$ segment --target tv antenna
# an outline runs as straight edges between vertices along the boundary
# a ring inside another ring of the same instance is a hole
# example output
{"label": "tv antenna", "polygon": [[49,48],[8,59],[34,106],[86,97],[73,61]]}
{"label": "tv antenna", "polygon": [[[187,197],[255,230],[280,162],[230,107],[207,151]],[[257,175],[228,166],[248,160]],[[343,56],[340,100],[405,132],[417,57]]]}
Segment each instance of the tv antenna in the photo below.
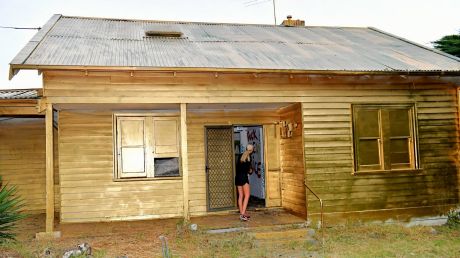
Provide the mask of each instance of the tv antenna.
{"label": "tv antenna", "polygon": [[268,2],[272,2],[273,6],[273,12],[274,20],[274,24],[277,25],[276,16],[276,5],[275,0],[248,0],[244,2],[245,7],[248,7],[263,4]]}

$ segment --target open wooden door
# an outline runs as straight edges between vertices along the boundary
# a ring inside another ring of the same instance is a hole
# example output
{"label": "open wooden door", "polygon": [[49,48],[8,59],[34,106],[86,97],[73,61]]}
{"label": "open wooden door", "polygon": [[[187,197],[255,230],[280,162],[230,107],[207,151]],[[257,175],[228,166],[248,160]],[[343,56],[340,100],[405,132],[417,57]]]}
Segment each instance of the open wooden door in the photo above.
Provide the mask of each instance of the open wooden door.
{"label": "open wooden door", "polygon": [[280,180],[281,176],[280,155],[280,136],[279,125],[264,125],[264,126],[265,158],[266,184],[266,207],[276,207],[281,206],[281,187]]}

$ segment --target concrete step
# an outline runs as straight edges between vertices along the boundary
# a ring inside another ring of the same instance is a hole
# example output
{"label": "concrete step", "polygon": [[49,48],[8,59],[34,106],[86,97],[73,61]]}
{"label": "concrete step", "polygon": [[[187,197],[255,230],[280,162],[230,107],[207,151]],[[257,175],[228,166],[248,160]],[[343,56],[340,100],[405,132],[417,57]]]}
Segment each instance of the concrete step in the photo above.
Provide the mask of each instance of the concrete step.
{"label": "concrete step", "polygon": [[282,229],[278,230],[262,231],[248,232],[248,234],[256,240],[306,240],[314,237],[315,233],[316,232],[312,229],[306,228],[299,228],[295,229]]}
{"label": "concrete step", "polygon": [[277,225],[261,226],[253,227],[249,227],[245,226],[241,227],[221,228],[208,230],[206,232],[210,234],[221,234],[239,232],[246,232],[250,233],[261,232],[267,232],[280,231],[294,229],[304,229],[308,227],[308,223],[304,222],[306,223],[292,223]]}
{"label": "concrete step", "polygon": [[305,248],[313,246],[317,246],[320,245],[320,242],[314,238],[309,237],[305,239],[265,239],[253,240],[253,245],[257,248],[264,247],[268,249],[285,248],[287,247],[289,249],[297,247]]}

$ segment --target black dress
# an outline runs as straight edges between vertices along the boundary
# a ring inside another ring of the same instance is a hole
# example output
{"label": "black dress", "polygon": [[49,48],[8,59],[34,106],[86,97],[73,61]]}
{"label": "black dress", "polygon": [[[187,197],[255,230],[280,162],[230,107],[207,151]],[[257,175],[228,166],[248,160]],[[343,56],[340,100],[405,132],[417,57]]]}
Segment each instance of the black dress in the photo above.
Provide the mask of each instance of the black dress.
{"label": "black dress", "polygon": [[246,184],[249,184],[248,175],[248,174],[250,171],[251,166],[251,162],[249,161],[247,161],[241,162],[241,158],[239,156],[237,163],[236,169],[235,184],[237,186],[242,186]]}

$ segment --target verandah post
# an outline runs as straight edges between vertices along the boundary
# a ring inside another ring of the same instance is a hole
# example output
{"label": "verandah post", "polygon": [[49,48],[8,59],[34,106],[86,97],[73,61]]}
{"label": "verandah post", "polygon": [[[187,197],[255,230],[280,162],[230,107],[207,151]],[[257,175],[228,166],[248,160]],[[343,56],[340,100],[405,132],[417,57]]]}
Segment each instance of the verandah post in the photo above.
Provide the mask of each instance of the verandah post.
{"label": "verandah post", "polygon": [[48,103],[46,106],[45,125],[46,129],[46,232],[49,233],[53,232],[54,228],[54,175],[53,162],[54,158],[53,147],[53,108],[51,103]]}
{"label": "verandah post", "polygon": [[187,131],[187,107],[186,103],[180,103],[181,125],[180,129],[181,141],[181,163],[182,169],[183,191],[183,204],[184,218],[187,222],[190,218],[189,213],[189,186],[188,181],[189,183],[188,162],[188,154]]}

